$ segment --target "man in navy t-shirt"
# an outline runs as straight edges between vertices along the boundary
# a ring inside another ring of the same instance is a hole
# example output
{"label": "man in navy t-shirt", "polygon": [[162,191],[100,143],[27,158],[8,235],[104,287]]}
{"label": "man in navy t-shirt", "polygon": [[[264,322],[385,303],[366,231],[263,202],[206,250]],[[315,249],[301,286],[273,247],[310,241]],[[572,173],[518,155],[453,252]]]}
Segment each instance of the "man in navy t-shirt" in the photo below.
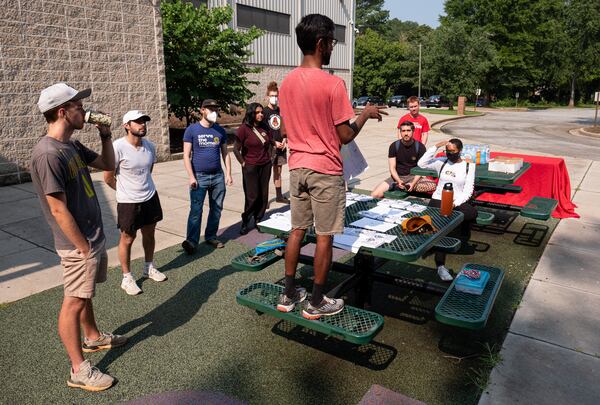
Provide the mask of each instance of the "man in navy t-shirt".
{"label": "man in navy t-shirt", "polygon": [[[234,184],[231,175],[231,161],[227,151],[227,136],[224,129],[216,123],[218,115],[219,106],[215,100],[207,99],[202,102],[201,110],[202,118],[199,122],[189,126],[184,133],[184,164],[189,178],[190,200],[190,211],[188,217],[186,239],[182,244],[183,249],[189,254],[193,253],[199,241],[203,206],[207,192],[209,197],[209,212],[205,232],[205,242],[216,248],[223,248],[223,243],[217,239],[217,234],[227,186]],[[223,172],[221,164],[221,157],[225,164],[225,175]]]}

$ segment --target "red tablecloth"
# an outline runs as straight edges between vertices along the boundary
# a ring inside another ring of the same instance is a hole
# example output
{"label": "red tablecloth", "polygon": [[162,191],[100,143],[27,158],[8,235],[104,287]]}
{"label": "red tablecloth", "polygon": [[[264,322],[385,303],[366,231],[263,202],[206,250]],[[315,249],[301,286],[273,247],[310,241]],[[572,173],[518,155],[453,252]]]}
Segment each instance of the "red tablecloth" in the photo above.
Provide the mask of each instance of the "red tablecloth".
{"label": "red tablecloth", "polygon": [[551,215],[556,218],[579,218],[579,216],[575,211],[576,206],[571,200],[571,195],[570,180],[564,160],[559,158],[526,155],[506,153],[492,152],[491,157],[499,156],[518,157],[531,164],[530,169],[525,172],[514,184],[522,187],[521,193],[509,193],[503,194],[485,193],[476,198],[481,201],[496,202],[511,205],[520,206],[524,206],[532,197],[536,196],[556,199],[558,203],[557,207]]}

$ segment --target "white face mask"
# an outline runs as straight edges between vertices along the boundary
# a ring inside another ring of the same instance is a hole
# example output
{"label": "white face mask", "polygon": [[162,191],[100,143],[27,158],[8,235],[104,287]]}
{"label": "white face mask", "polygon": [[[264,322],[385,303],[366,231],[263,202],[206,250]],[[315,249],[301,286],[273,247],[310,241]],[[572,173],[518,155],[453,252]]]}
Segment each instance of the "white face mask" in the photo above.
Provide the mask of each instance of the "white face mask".
{"label": "white face mask", "polygon": [[208,113],[206,118],[209,122],[214,123],[216,123],[217,119],[218,116],[216,111],[212,111]]}
{"label": "white face mask", "polygon": [[272,105],[277,105],[278,101],[278,97],[276,96],[273,96],[269,97],[269,103]]}

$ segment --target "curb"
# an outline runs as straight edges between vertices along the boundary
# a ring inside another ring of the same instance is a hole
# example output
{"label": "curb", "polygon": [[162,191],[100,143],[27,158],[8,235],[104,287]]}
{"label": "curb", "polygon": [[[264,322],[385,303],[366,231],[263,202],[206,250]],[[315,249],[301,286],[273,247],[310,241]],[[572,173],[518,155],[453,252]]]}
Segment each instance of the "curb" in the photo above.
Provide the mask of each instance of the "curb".
{"label": "curb", "polygon": [[577,131],[582,135],[596,138],[600,138],[600,133],[596,133],[587,131],[583,128],[577,128],[579,129],[574,129],[571,131]]}
{"label": "curb", "polygon": [[441,126],[442,127],[446,124],[452,121],[469,118],[481,117],[487,115],[487,113],[483,112],[482,111],[481,115],[477,115],[469,116],[466,115],[462,116],[456,116],[442,119],[442,120],[437,121],[431,125],[431,129],[441,130]]}

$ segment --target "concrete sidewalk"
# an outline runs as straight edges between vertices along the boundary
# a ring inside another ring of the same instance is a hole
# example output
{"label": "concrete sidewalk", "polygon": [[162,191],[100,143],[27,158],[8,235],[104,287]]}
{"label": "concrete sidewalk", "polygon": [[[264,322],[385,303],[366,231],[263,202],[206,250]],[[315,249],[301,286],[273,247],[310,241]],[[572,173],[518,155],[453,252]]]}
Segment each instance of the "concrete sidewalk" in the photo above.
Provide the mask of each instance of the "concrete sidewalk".
{"label": "concrete sidewalk", "polygon": [[[581,219],[567,219],[560,222],[548,244],[518,309],[502,349],[503,362],[493,370],[490,385],[480,400],[482,404],[529,403],[596,403],[600,395],[600,327],[596,310],[600,305],[600,272],[593,263],[600,258],[597,248],[600,244],[600,213],[595,202],[600,196],[600,163],[587,160],[566,159],[574,199]],[[0,303],[11,302],[61,284],[61,271],[49,228],[42,214],[31,183],[0,188]],[[154,176],[164,212],[164,220],[157,225],[156,251],[181,243],[185,236],[189,202],[187,180],[182,160],[156,164]],[[389,144],[396,139],[395,128],[398,120],[407,110],[389,109],[390,115],[379,122],[369,121],[356,140],[371,167],[351,185],[370,190],[388,176],[387,153]],[[116,226],[116,205],[114,191],[103,184],[101,173],[94,173],[94,185],[102,206],[110,266],[118,266],[117,247],[119,235]],[[234,185],[228,188],[219,233],[230,239],[237,237],[243,200],[242,180],[240,167],[232,156]],[[132,259],[143,256],[140,238],[134,244]],[[447,137],[435,130],[430,137],[429,145]],[[423,110],[431,123],[447,119],[444,115],[429,115]],[[493,150],[520,153],[532,153],[493,145]],[[288,191],[288,172],[284,170],[283,189]],[[280,204],[273,203],[270,208],[280,208]],[[478,141],[462,138],[465,143]],[[133,268],[138,276],[142,269]]]}

